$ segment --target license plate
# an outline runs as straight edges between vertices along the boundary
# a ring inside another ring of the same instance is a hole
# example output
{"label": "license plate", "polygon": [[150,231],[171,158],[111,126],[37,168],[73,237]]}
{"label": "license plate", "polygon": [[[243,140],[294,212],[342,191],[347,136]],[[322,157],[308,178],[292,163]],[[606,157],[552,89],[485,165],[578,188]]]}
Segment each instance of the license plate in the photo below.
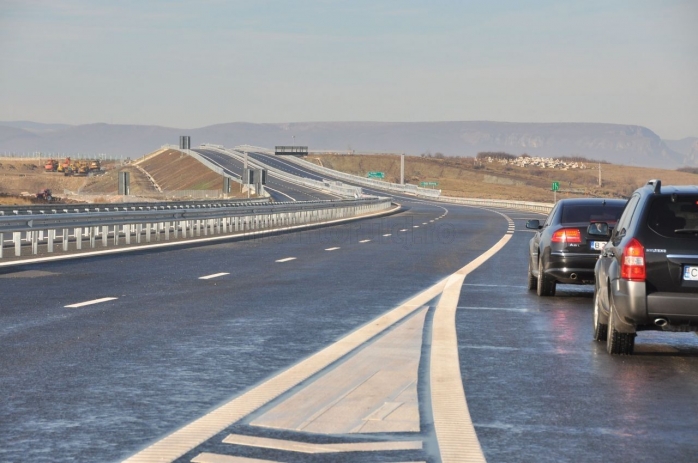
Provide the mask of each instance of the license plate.
{"label": "license plate", "polygon": [[684,269],[683,279],[685,280],[692,281],[698,281],[698,266],[685,266]]}
{"label": "license plate", "polygon": [[596,250],[602,250],[605,246],[608,243],[605,241],[590,241],[590,245],[591,249]]}

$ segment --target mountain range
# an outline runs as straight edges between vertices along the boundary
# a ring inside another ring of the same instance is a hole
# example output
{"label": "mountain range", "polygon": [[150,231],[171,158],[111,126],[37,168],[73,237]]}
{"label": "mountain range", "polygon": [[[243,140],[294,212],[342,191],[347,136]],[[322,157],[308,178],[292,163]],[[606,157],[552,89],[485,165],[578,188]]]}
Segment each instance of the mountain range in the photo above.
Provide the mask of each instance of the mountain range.
{"label": "mountain range", "polygon": [[473,156],[482,151],[504,151],[516,155],[525,154],[544,157],[579,156],[617,164],[669,168],[698,165],[698,138],[691,137],[680,140],[663,140],[651,130],[643,126],[597,123],[520,123],[477,121],[455,122],[337,122],[269,123],[262,124],[238,122],[213,125],[194,129],[183,129],[146,125],[127,125],[98,123],[81,125],[47,124],[25,121],[0,122],[0,154],[25,152],[106,154],[135,158],[152,151],[164,144],[177,144],[180,135],[190,135],[193,148],[204,142],[230,146],[245,144],[267,147],[296,144],[309,146],[310,150],[325,150],[367,152],[402,152],[412,155],[439,152],[449,156]]}

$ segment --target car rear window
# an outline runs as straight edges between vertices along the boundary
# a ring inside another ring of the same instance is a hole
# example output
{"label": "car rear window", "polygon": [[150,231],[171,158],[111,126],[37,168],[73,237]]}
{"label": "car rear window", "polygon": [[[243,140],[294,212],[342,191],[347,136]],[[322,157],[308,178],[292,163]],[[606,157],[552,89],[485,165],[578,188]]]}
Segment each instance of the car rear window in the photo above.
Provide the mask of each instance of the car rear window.
{"label": "car rear window", "polygon": [[661,235],[666,237],[679,238],[698,238],[698,195],[674,195],[668,196],[660,196],[655,198],[652,202],[647,216],[649,228]]}
{"label": "car rear window", "polygon": [[608,203],[604,205],[564,205],[561,218],[561,224],[600,222],[606,222],[610,224],[616,224],[624,208],[624,204],[618,205]]}

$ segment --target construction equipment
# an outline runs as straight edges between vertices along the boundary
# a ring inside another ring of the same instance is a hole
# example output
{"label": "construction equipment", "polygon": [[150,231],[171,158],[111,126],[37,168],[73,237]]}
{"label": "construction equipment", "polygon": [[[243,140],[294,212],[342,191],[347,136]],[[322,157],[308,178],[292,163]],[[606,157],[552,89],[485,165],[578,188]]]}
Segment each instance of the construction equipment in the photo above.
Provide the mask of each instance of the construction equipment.
{"label": "construction equipment", "polygon": [[47,160],[44,167],[46,172],[56,172],[59,164],[57,160],[52,159],[48,159],[50,160]]}
{"label": "construction equipment", "polygon": [[100,160],[93,160],[90,162],[89,169],[91,171],[97,171],[101,170]]}
{"label": "construction equipment", "polygon": [[36,198],[42,200],[48,201],[48,202],[52,201],[53,197],[52,196],[52,191],[49,189],[43,189],[37,193],[36,194]]}
{"label": "construction equipment", "polygon": [[[63,162],[58,165],[57,167],[57,171],[60,172],[65,172],[68,167],[69,169],[71,165],[71,161],[70,157],[66,157]],[[68,174],[66,172],[66,175],[70,175]]]}

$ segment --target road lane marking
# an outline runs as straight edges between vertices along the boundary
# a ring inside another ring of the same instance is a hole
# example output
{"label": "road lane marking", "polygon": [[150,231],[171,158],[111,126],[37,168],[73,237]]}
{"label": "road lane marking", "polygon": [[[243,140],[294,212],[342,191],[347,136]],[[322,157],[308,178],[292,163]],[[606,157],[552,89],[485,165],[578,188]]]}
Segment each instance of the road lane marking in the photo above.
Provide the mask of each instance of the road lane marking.
{"label": "road lane marking", "polygon": [[106,297],[102,298],[69,305],[63,306],[66,308],[77,308],[81,307],[100,303],[118,299],[117,297]]}
{"label": "road lane marking", "polygon": [[235,434],[229,434],[223,441],[223,443],[294,452],[309,454],[317,454],[365,451],[363,452],[380,451],[413,450],[421,450],[423,446],[421,441],[396,441],[349,443],[319,444],[277,439]]}
{"label": "road lane marking", "polygon": [[425,223],[422,223],[422,225],[427,225],[427,222],[423,222]]}
{"label": "road lane marking", "polygon": [[398,230],[401,232],[405,232],[409,230],[406,229],[405,229]]}
{"label": "road lane marking", "polygon": [[199,279],[204,280],[206,280],[219,277],[222,276],[228,275],[231,273],[221,272],[223,273],[218,273],[205,276],[199,277]]}
{"label": "road lane marking", "polygon": [[281,263],[291,261],[297,259],[294,257],[287,257],[289,258],[285,258],[277,260],[274,262]]}
{"label": "road lane marking", "polygon": [[333,247],[325,249],[325,251],[332,251],[337,250],[342,248],[339,247]]}
{"label": "road lane marking", "polygon": [[419,228],[419,225],[414,225],[413,228]]}
{"label": "road lane marking", "polygon": [[372,241],[370,239],[367,239],[359,241],[359,243],[364,243]]}
{"label": "road lane marking", "polygon": [[[431,355],[431,395],[435,429],[443,463],[464,461],[467,457],[462,455],[474,456],[476,461],[483,462],[484,458],[467,408],[458,358],[455,318],[458,295],[454,294],[456,289],[460,290],[465,276],[477,268],[498,251],[511,239],[511,235],[505,235],[499,242],[454,274],[443,279],[412,297],[399,306],[389,311],[307,358],[290,367],[181,428],[160,439],[124,461],[128,463],[141,463],[173,461],[234,423],[239,421],[355,350],[364,343],[390,328],[440,295],[449,283],[447,297],[440,300],[434,315]],[[441,365],[443,359],[447,365]]]}
{"label": "road lane marking", "polygon": [[389,233],[388,234],[384,234],[381,236],[385,237],[388,237],[392,235],[393,234]]}
{"label": "road lane marking", "polygon": [[223,455],[205,452],[198,455],[191,460],[192,463],[280,463],[272,460],[265,460],[253,458]]}
{"label": "road lane marking", "polygon": [[445,286],[434,313],[432,335],[430,379],[431,397],[434,428],[438,443],[442,463],[485,463],[486,461],[471,419],[463,387],[463,381],[459,363],[458,344],[455,317],[463,283],[467,275],[477,268],[500,250],[510,241],[511,235],[505,234],[496,244],[467,265],[448,277]]}
{"label": "road lane marking", "polygon": [[445,285],[446,278],[414,296],[401,305],[371,321],[342,338],[337,342],[321,350],[217,408],[198,419],[164,437],[124,461],[130,463],[166,462],[174,460],[233,424],[327,367],[422,307],[441,293]]}

